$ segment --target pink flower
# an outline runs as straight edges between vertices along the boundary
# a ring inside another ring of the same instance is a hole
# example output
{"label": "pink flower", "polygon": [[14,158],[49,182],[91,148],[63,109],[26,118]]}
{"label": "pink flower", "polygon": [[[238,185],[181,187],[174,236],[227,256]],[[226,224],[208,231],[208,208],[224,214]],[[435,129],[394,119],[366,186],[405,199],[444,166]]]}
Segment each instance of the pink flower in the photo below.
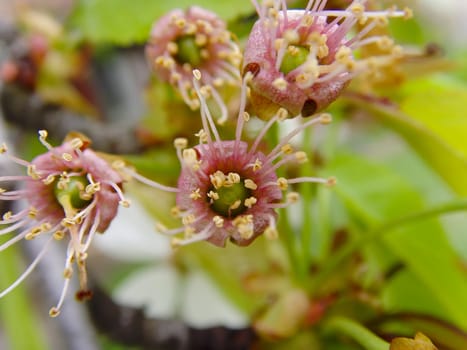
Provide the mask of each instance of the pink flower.
{"label": "pink flower", "polygon": [[[81,135],[67,141],[57,147],[52,147],[46,140],[47,134],[43,129],[40,133],[40,140],[49,150],[30,162],[9,155],[11,160],[27,168],[27,175],[0,176],[0,182],[17,182],[23,185],[20,189],[8,191],[0,188],[0,200],[9,201],[27,200],[28,208],[14,214],[10,212],[5,213],[0,223],[4,228],[0,229],[0,235],[18,231],[15,236],[0,246],[0,251],[23,239],[29,240],[46,235],[50,237],[39,255],[21,276],[9,287],[1,293],[0,297],[4,296],[26,278],[46,252],[51,240],[69,239],[64,272],[65,281],[61,297],[57,305],[50,310],[50,316],[57,316],[63,302],[73,271],[73,261],[78,267],[80,287],[77,297],[84,300],[92,294],[87,288],[86,258],[88,249],[96,232],[104,233],[117,213],[118,205],[128,206],[128,202],[124,199],[121,188],[123,180],[122,176],[109,165],[107,161],[88,148],[89,142]],[[0,149],[0,153],[8,154],[4,144]]]}
{"label": "pink flower", "polygon": [[[365,1],[356,0],[344,10],[325,10],[327,0],[310,0],[306,8],[301,10],[287,10],[285,1],[265,1],[262,7],[254,0],[259,17],[251,32],[244,53],[243,72],[251,72],[254,76],[251,82],[251,103],[255,112],[263,119],[267,119],[276,112],[279,107],[283,107],[293,116],[300,114],[306,117],[324,109],[339,96],[350,80],[357,74],[364,72],[370,78],[378,73],[378,67],[394,64],[395,58],[400,57],[401,50],[389,37],[371,34],[375,27],[386,25],[388,17],[410,17],[410,10],[399,11],[392,9],[385,11],[366,11],[364,5]],[[354,58],[355,50],[371,44],[377,44],[383,54],[358,60]]]}
{"label": "pink flower", "polygon": [[182,168],[178,181],[177,188],[167,187],[147,179],[127,169],[128,175],[151,186],[176,193],[176,206],[172,212],[182,220],[182,227],[168,230],[160,225],[162,232],[173,235],[183,234],[183,237],[175,237],[172,242],[175,247],[198,241],[205,240],[218,246],[225,246],[227,239],[240,246],[248,245],[259,235],[264,234],[270,238],[276,238],[278,234],[276,227],[277,210],[298,200],[298,194],[294,192],[283,193],[288,189],[288,185],[301,182],[312,182],[333,184],[335,180],[310,177],[287,179],[277,176],[277,169],[290,162],[301,163],[307,160],[306,153],[299,151],[294,151],[289,141],[305,128],[318,124],[328,124],[332,118],[327,114],[321,114],[299,126],[283,138],[270,152],[266,153],[260,150],[263,139],[269,128],[275,123],[286,119],[288,112],[281,108],[276,115],[269,120],[251,145],[242,139],[243,126],[249,119],[249,115],[245,111],[247,88],[246,84],[251,80],[252,74],[247,72],[242,85],[241,105],[236,127],[235,139],[222,141],[198,83],[202,78],[200,71],[194,71],[194,86],[200,99],[203,128],[197,135],[200,143],[192,148],[187,148],[189,142],[181,137],[174,142]]}
{"label": "pink flower", "polygon": [[204,74],[201,82],[205,93],[214,99],[221,111],[220,121],[224,121],[227,117],[227,108],[218,90],[227,84],[239,85],[240,80],[239,67],[241,55],[238,47],[231,37],[231,33],[227,31],[225,22],[212,12],[196,6],[192,6],[185,11],[179,9],[175,9],[159,19],[153,26],[150,38],[146,48],[146,53],[150,64],[159,78],[172,84],[180,93],[184,100],[191,108],[195,109],[199,108],[199,102],[194,91],[192,83],[192,69],[198,69]]}

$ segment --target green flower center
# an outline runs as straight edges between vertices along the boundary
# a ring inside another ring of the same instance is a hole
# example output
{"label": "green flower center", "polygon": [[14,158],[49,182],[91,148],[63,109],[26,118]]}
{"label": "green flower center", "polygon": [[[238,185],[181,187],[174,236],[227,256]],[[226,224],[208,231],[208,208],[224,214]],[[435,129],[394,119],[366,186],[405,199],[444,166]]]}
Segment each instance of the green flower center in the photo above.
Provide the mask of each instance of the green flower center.
{"label": "green flower center", "polygon": [[182,36],[176,40],[176,42],[178,49],[177,53],[174,57],[177,62],[181,64],[189,63],[192,67],[196,67],[200,65],[203,59],[201,53],[201,48],[197,44],[193,35],[188,35],[186,36]]}
{"label": "green flower center", "polygon": [[92,201],[92,196],[91,196],[85,192],[86,186],[90,184],[85,176],[71,176],[73,177],[66,178],[62,177],[54,182],[54,193],[59,203],[66,209],[75,209],[77,210],[82,209],[88,205]]}
{"label": "green flower center", "polygon": [[245,206],[245,200],[251,196],[251,190],[245,187],[242,181],[230,185],[221,187],[216,189],[213,186],[208,194],[208,200],[212,202],[211,205],[212,210],[221,216],[226,217],[234,217],[241,214],[247,210],[247,206]]}
{"label": "green flower center", "polygon": [[282,73],[287,74],[297,68],[304,63],[305,63],[309,54],[309,48],[305,46],[292,45],[288,47],[281,63],[280,70]]}

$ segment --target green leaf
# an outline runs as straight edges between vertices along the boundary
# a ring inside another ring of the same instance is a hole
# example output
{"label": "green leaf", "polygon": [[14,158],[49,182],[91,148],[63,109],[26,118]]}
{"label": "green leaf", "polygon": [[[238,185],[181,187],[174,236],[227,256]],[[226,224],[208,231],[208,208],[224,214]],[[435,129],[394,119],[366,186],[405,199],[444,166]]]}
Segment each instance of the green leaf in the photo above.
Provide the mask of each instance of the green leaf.
{"label": "green leaf", "polygon": [[467,195],[467,149],[467,119],[463,113],[467,106],[467,89],[458,84],[442,80],[431,81],[427,80],[421,80],[409,84],[406,88],[406,95],[402,98],[401,109],[396,106],[368,96],[356,95],[349,96],[350,100],[370,111],[386,125],[395,131],[429,163],[431,167],[437,171],[456,192],[462,195]]}
{"label": "green leaf", "polygon": [[[78,4],[72,18],[72,26],[77,28],[82,31],[84,38],[93,42],[101,44],[103,43],[121,45],[127,45],[145,42],[149,36],[151,26],[154,21],[167,12],[175,8],[186,8],[194,3],[190,0],[180,0],[176,2],[153,0],[154,1],[140,0],[81,0]],[[254,9],[248,0],[232,1],[224,1],[198,0],[195,5],[203,7],[217,13],[222,19],[228,19],[238,15],[252,13]]]}
{"label": "green leaf", "polygon": [[[36,314],[34,312],[32,303],[32,296],[28,295],[24,284],[17,287],[1,300],[0,305],[0,318],[3,330],[11,349],[19,349],[42,350],[47,349],[45,339]],[[17,247],[11,247],[0,254],[0,279],[1,291],[5,288],[17,278],[21,273],[20,266],[22,265],[18,255],[19,253]],[[46,312],[46,310],[41,311]]]}
{"label": "green leaf", "polygon": [[[426,292],[434,297],[445,310],[445,317],[455,322],[460,326],[467,330],[467,302],[465,298],[467,291],[467,279],[461,268],[457,257],[449,243],[439,221],[434,218],[412,222],[395,229],[388,229],[380,237],[380,241],[414,273],[425,288]],[[327,172],[334,174],[338,179],[338,184],[335,189],[336,193],[340,196],[359,223],[368,230],[391,221],[424,210],[424,204],[421,196],[402,178],[385,166],[370,163],[361,158],[346,155],[337,157],[328,167]],[[412,302],[417,303],[418,299]]]}

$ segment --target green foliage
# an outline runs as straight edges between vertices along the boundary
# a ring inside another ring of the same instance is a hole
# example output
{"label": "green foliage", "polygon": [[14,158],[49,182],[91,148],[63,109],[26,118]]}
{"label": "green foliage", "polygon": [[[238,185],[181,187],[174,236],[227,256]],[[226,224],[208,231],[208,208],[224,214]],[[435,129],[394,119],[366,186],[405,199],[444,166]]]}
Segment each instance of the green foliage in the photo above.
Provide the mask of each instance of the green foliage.
{"label": "green foliage", "polygon": [[[180,0],[175,3],[167,1],[151,0],[153,1],[141,0],[80,0],[77,5],[71,21],[72,27],[80,31],[85,39],[97,44],[109,44],[123,46],[143,43],[148,39],[152,23],[165,13],[175,8],[186,8],[194,5],[193,1],[187,0]],[[241,15],[245,15],[252,11],[249,0],[233,1],[219,1],[201,0],[196,2],[196,5],[209,9],[217,13],[221,18],[226,19]]]}

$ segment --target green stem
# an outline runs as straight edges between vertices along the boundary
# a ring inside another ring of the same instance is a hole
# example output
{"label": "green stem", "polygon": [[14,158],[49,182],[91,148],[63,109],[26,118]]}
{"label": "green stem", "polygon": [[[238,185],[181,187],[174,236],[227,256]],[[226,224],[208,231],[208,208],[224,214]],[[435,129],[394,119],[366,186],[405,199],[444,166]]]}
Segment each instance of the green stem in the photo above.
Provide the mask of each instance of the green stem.
{"label": "green stem", "polygon": [[389,350],[390,344],[374,334],[366,328],[357,322],[353,320],[346,317],[340,316],[335,316],[330,319],[326,322],[324,326],[326,330],[330,331],[334,331],[339,333],[344,334],[351,338],[357,342],[366,349],[371,350]]}
{"label": "green stem", "polygon": [[322,267],[322,268],[314,277],[311,283],[312,290],[314,290],[322,284],[326,278],[332,274],[337,269],[351,256],[364,245],[369,243],[383,234],[392,230],[419,220],[454,212],[461,211],[467,211],[467,198],[464,198],[442,204],[433,208],[411,214],[385,223],[367,232],[362,234],[356,239],[346,245],[330,257]]}

